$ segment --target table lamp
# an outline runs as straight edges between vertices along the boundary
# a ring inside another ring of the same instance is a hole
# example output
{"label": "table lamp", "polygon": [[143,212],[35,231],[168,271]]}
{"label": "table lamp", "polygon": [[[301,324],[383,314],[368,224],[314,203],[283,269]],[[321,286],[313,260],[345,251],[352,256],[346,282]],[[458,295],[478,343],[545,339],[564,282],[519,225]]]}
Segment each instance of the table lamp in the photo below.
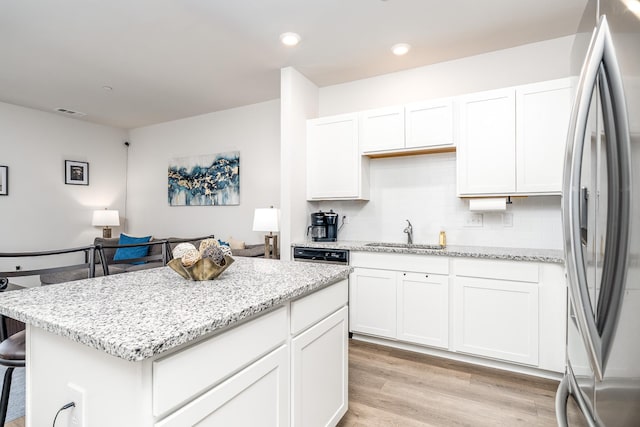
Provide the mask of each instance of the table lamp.
{"label": "table lamp", "polygon": [[[279,209],[271,207],[269,208],[255,208],[253,227],[253,231],[265,231],[270,233],[265,236],[265,258],[279,258],[278,251],[278,237],[272,233],[279,231],[279,218],[280,214]],[[273,250],[270,255],[271,240],[273,240]]]}
{"label": "table lamp", "polygon": [[93,212],[92,225],[95,226],[99,226],[103,227],[103,238],[111,238],[111,230],[110,226],[119,226],[119,214],[118,210],[109,210],[105,209],[103,210],[96,210]]}

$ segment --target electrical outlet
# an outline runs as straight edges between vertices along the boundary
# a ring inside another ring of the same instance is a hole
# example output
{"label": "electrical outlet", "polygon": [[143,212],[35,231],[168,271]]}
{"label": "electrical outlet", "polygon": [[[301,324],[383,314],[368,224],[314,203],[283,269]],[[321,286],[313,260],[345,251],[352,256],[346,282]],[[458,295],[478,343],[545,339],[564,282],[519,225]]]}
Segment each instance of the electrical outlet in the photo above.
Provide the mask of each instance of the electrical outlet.
{"label": "electrical outlet", "polygon": [[513,214],[511,213],[504,213],[503,215],[502,213],[502,218],[503,226],[506,227],[513,227]]}
{"label": "electrical outlet", "polygon": [[69,392],[70,400],[75,403],[75,407],[69,409],[69,418],[70,422],[69,425],[73,427],[82,427],[86,426],[85,413],[85,407],[86,403],[85,396],[85,392],[82,388],[77,385],[72,383],[68,383]]}
{"label": "electrical outlet", "polygon": [[465,218],[465,227],[482,227],[483,225],[483,214],[481,213],[469,213]]}
{"label": "electrical outlet", "polygon": [[345,215],[343,217],[343,224],[349,224],[350,222],[350,217],[349,217]]}

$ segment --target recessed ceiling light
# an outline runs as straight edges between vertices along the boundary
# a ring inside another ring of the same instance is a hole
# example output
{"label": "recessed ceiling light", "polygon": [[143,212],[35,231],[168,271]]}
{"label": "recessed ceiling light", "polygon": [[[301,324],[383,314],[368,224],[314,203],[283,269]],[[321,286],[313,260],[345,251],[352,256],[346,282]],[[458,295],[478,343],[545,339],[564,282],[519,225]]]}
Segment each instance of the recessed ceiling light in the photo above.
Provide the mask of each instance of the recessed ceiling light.
{"label": "recessed ceiling light", "polygon": [[629,10],[635,14],[639,16],[640,16],[640,1],[636,0],[623,0],[623,1]]}
{"label": "recessed ceiling light", "polygon": [[411,46],[408,44],[404,43],[400,43],[395,45],[391,47],[392,53],[398,56],[406,55],[405,54],[409,51]]}
{"label": "recessed ceiling light", "polygon": [[280,35],[280,39],[283,44],[287,46],[293,46],[297,45],[300,41],[301,39],[299,35],[295,33],[291,32],[287,32]]}

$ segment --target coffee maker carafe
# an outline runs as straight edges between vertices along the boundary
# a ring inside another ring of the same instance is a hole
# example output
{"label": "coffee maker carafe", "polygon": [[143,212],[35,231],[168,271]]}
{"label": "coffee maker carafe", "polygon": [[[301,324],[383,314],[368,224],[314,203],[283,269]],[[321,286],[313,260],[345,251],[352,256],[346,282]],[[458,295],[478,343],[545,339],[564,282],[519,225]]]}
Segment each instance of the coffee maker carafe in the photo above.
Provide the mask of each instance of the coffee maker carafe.
{"label": "coffee maker carafe", "polygon": [[307,230],[307,235],[311,234],[312,241],[317,242],[333,242],[337,241],[338,221],[338,214],[331,210],[327,212],[318,211],[311,214],[311,224]]}

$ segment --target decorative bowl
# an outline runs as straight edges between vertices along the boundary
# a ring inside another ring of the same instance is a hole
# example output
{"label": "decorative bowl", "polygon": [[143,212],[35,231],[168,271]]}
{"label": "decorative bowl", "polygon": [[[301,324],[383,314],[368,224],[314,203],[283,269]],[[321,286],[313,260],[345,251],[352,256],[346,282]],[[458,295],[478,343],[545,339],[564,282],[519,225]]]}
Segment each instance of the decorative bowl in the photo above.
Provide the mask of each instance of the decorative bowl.
{"label": "decorative bowl", "polygon": [[224,258],[225,262],[225,266],[218,266],[210,258],[204,258],[197,261],[193,266],[185,267],[180,259],[175,258],[168,262],[168,266],[171,268],[184,278],[195,281],[213,280],[225,271],[235,260],[231,257],[225,255]]}

